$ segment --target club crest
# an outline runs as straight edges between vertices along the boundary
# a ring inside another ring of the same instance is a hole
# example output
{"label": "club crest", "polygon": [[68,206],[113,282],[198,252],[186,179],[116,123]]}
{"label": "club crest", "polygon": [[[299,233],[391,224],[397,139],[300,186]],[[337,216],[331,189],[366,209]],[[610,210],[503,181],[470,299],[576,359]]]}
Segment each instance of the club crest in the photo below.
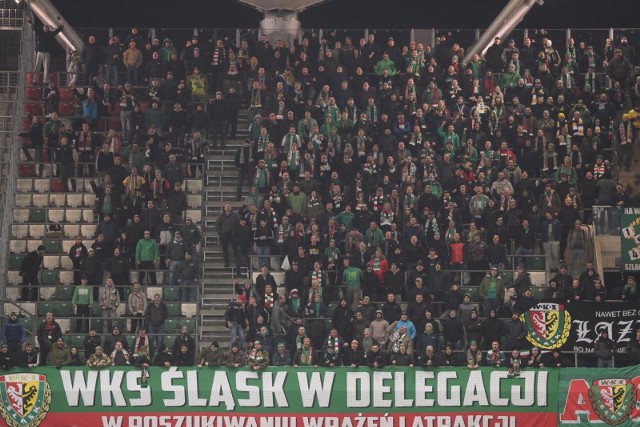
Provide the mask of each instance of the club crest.
{"label": "club crest", "polygon": [[610,425],[615,426],[625,422],[630,416],[636,405],[637,399],[637,392],[632,382],[627,379],[605,379],[594,381],[589,390],[589,396],[593,409],[600,419]]}
{"label": "club crest", "polygon": [[39,425],[48,413],[51,401],[51,389],[46,380],[46,375],[27,373],[18,373],[0,376],[0,415],[9,427],[35,427]]}
{"label": "club crest", "polygon": [[527,312],[520,315],[520,319],[528,329],[527,340],[536,347],[547,350],[559,348],[563,346],[569,338],[571,326],[571,314],[565,309],[564,305],[552,303],[540,303]]}

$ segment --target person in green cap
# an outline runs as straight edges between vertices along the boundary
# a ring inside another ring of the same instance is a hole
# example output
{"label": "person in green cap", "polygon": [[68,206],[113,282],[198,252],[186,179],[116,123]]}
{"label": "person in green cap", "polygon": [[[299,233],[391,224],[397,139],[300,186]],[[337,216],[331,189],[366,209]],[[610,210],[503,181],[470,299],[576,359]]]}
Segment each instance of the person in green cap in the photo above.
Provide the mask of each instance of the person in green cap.
{"label": "person in green cap", "polygon": [[470,369],[478,369],[483,359],[482,353],[479,348],[476,340],[471,340],[469,344],[469,349],[467,350],[467,354],[466,358],[467,362],[467,367]]}

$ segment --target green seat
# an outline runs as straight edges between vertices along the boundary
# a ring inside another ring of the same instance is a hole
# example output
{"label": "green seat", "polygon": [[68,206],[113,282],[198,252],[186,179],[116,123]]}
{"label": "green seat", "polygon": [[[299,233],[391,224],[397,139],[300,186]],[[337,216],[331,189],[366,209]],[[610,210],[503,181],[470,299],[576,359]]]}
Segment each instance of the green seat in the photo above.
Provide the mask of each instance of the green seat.
{"label": "green seat", "polygon": [[73,314],[73,307],[71,303],[69,302],[61,302],[63,303],[58,303],[54,305],[54,315],[57,317],[63,317],[67,318],[72,316]]}
{"label": "green seat", "polygon": [[179,332],[180,324],[181,323],[177,320],[173,319],[167,319],[164,324],[165,332],[168,334],[172,334],[178,332]]}
{"label": "green seat", "polygon": [[[105,332],[104,329],[104,324],[103,320],[93,318],[95,319],[90,319],[90,327],[94,328],[98,334],[101,334]],[[111,332],[110,330],[109,333]]]}
{"label": "green seat", "polygon": [[72,336],[68,336],[67,343],[70,346],[76,346],[80,352],[81,350],[82,352],[84,346],[83,342],[84,340],[84,336],[82,335],[70,335]]}
{"label": "green seat", "polygon": [[545,257],[541,256],[538,256],[530,258],[531,266],[530,270],[545,271],[546,267],[546,262]]}
{"label": "green seat", "polygon": [[179,303],[167,303],[168,316],[171,317],[181,317],[182,315],[181,308],[181,304]]}
{"label": "green seat", "polygon": [[181,326],[187,326],[190,334],[194,334],[196,327],[196,319],[194,318],[189,318],[187,319],[182,319],[180,323],[181,323]]}
{"label": "green seat", "polygon": [[24,255],[16,254],[12,254],[10,255],[9,264],[9,268],[13,270],[21,269],[20,268],[22,260],[24,257]]}
{"label": "green seat", "polygon": [[503,271],[505,272],[501,272],[501,274],[503,278],[503,282],[506,286],[506,284],[510,284],[513,280],[513,272],[509,271]]}
{"label": "green seat", "polygon": [[73,296],[74,288],[70,286],[58,286],[54,294],[54,298],[58,301],[71,301]]}
{"label": "green seat", "polygon": [[464,292],[469,294],[471,298],[471,301],[477,301],[479,293],[479,287],[469,287],[464,289]]}
{"label": "green seat", "polygon": [[327,317],[332,318],[333,314],[334,313],[336,308],[336,304],[328,304],[326,308],[325,317]]}
{"label": "green seat", "polygon": [[54,240],[48,239],[43,242],[47,254],[59,254],[63,252],[62,245],[62,241],[60,240]]}
{"label": "green seat", "polygon": [[[166,344],[171,352],[172,349],[177,336],[174,335],[169,335],[164,337],[164,344]],[[158,350],[159,349],[156,349],[156,353]]]}
{"label": "green seat", "polygon": [[42,273],[42,281],[43,285],[47,285],[49,286],[53,285],[57,285],[60,283],[59,278],[59,271],[51,270],[43,270]]}
{"label": "green seat", "polygon": [[92,306],[92,316],[97,317],[101,317],[102,315],[102,310],[100,304],[96,302],[94,302],[94,303]]}
{"label": "green seat", "polygon": [[45,223],[46,219],[47,213],[45,209],[30,209],[29,212],[28,222],[41,223]]}
{"label": "green seat", "polygon": [[39,317],[46,317],[46,314],[49,312],[53,313],[54,311],[54,304],[50,302],[38,302],[37,305],[37,312]]}
{"label": "green seat", "polygon": [[29,333],[33,334],[35,332],[36,328],[34,325],[34,321],[33,317],[19,317],[18,320],[23,326],[25,330]]}
{"label": "green seat", "polygon": [[174,302],[179,300],[179,289],[176,287],[165,287],[163,291],[163,299],[167,302]]}
{"label": "green seat", "polygon": [[545,289],[546,288],[538,286],[534,286],[531,288],[533,296],[539,301],[542,301],[544,297]]}

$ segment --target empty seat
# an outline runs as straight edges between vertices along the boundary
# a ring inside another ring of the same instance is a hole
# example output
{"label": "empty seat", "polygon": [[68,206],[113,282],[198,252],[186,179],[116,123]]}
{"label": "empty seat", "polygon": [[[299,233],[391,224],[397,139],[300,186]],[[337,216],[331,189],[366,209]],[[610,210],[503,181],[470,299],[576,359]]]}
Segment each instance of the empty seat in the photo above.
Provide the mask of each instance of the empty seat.
{"label": "empty seat", "polygon": [[179,297],[179,291],[177,287],[165,287],[163,291],[163,299],[167,302],[171,302],[178,301]]}
{"label": "empty seat", "polygon": [[46,210],[44,209],[30,209],[29,212],[28,217],[28,221],[30,222],[41,223],[45,223],[46,219]]}
{"label": "empty seat", "polygon": [[91,239],[94,237],[97,226],[98,225],[92,224],[88,224],[84,225],[84,224],[80,226],[81,231],[80,232],[83,238]]}
{"label": "empty seat", "polygon": [[48,271],[44,270],[46,271],[42,271],[42,283],[45,285],[58,285],[59,283],[59,272],[57,271]]}
{"label": "empty seat", "polygon": [[29,226],[29,234],[31,238],[40,239],[44,238],[45,234],[45,225],[41,224],[33,224]]}
{"label": "empty seat", "polygon": [[59,194],[51,193],[49,199],[49,205],[53,207],[64,208],[66,203],[66,195],[64,194]]}
{"label": "empty seat", "polygon": [[54,304],[50,302],[46,301],[42,301],[37,303],[37,310],[38,316],[43,317],[45,317],[47,313],[53,313],[53,310]]}
{"label": "empty seat", "polygon": [[14,209],[13,214],[13,218],[15,223],[24,223],[28,221],[29,215],[30,210],[26,209]]}
{"label": "empty seat", "polygon": [[63,240],[62,243],[62,249],[63,253],[68,254],[71,247],[75,244],[75,240]]}
{"label": "empty seat", "polygon": [[187,198],[187,202],[189,207],[195,209],[200,209],[202,204],[202,197],[199,195],[188,195]]}
{"label": "empty seat", "polygon": [[187,326],[189,330],[189,333],[192,334],[195,332],[196,326],[196,319],[192,317],[192,318],[181,319],[181,326]]}
{"label": "empty seat", "polygon": [[58,303],[54,305],[54,312],[55,316],[60,317],[69,317],[73,315],[73,308],[71,303],[67,302],[61,302],[63,303]]}
{"label": "empty seat", "polygon": [[[9,285],[13,285],[16,286],[21,284],[22,282],[22,276],[19,275],[19,271],[15,270],[13,271],[9,271],[7,274],[7,280]],[[18,264],[17,268],[21,266]],[[20,257],[19,260],[21,259]]]}
{"label": "empty seat", "polygon": [[48,212],[48,216],[49,222],[56,224],[62,223],[63,222],[65,217],[65,213],[64,209],[49,209]]}
{"label": "empty seat", "polygon": [[179,321],[175,319],[166,319],[164,325],[165,333],[169,334],[173,334],[179,332],[180,326]]}
{"label": "empty seat", "polygon": [[45,255],[43,258],[43,265],[45,269],[50,270],[58,269],[60,266],[60,256],[54,255]]}
{"label": "empty seat", "polygon": [[82,212],[82,221],[89,223],[93,223],[94,221],[94,213],[92,209],[83,209]]}
{"label": "empty seat", "polygon": [[185,181],[187,189],[188,192],[192,194],[201,194],[202,192],[203,185],[202,180],[190,179]]}
{"label": "empty seat", "polygon": [[63,252],[62,240],[54,240],[48,239],[43,242],[47,254],[59,254]]}
{"label": "empty seat", "polygon": [[32,194],[17,194],[15,195],[16,205],[18,207],[30,207],[32,204]]}
{"label": "empty seat", "polygon": [[23,239],[27,237],[29,233],[29,226],[27,225],[13,225],[11,226],[11,230],[12,236],[13,236],[17,239]]}
{"label": "empty seat", "polygon": [[42,243],[42,241],[40,240],[27,240],[27,252],[32,252],[36,250]]}
{"label": "empty seat", "polygon": [[75,239],[79,234],[80,236],[80,225],[74,224],[68,224],[63,227],[63,229],[65,237]]}
{"label": "empty seat", "polygon": [[181,307],[181,312],[182,316],[191,318],[196,316],[197,314],[197,304],[193,303],[195,304],[182,304]]}
{"label": "empty seat", "polygon": [[26,90],[26,96],[28,101],[41,101],[43,96],[43,92],[41,88],[36,86],[31,86],[33,87],[27,87]]}
{"label": "empty seat", "polygon": [[202,213],[200,209],[189,209],[185,212],[187,217],[191,217],[194,224],[197,224],[201,222],[202,218]]}
{"label": "empty seat", "polygon": [[36,192],[41,193],[48,193],[50,189],[50,184],[49,179],[34,179],[33,181],[34,189]]}
{"label": "empty seat", "polygon": [[73,224],[74,223],[79,223],[82,219],[82,210],[78,209],[67,209],[65,212],[65,217],[66,221]]}
{"label": "empty seat", "polygon": [[66,199],[66,206],[74,208],[81,207],[83,203],[83,194],[68,194]]}
{"label": "empty seat", "polygon": [[96,196],[94,193],[85,193],[84,195],[83,202],[83,206],[86,207],[92,208],[95,206]]}
{"label": "empty seat", "polygon": [[63,101],[59,103],[59,105],[58,112],[61,117],[72,116],[74,112],[74,102],[67,101]]}
{"label": "empty seat", "polygon": [[[68,286],[73,284],[73,271],[61,271],[59,276],[60,280],[60,281],[63,285]],[[71,260],[67,257],[61,257],[61,265],[62,263],[63,265],[65,260],[68,260],[71,264]],[[64,265],[63,266],[63,268],[67,268]]]}
{"label": "empty seat", "polygon": [[181,303],[166,303],[167,309],[167,310],[169,317],[178,317],[182,315],[181,307]]}
{"label": "empty seat", "polygon": [[18,192],[25,193],[31,192],[33,189],[33,180],[29,178],[18,178],[17,181],[17,188]]}
{"label": "empty seat", "polygon": [[10,253],[16,254],[20,254],[26,252],[27,246],[27,241],[22,239],[11,239],[10,242]]}
{"label": "empty seat", "polygon": [[60,96],[60,100],[63,101],[74,101],[75,97],[75,96],[73,88],[69,87],[61,87],[59,88]]}
{"label": "empty seat", "polygon": [[72,270],[73,268],[73,264],[70,258],[67,257],[69,256],[62,256],[60,259],[60,264],[62,269],[68,270]]}
{"label": "empty seat", "polygon": [[45,194],[33,194],[32,199],[32,203],[34,207],[45,207],[49,206],[49,195]]}
{"label": "empty seat", "polygon": [[38,102],[30,102],[25,104],[24,110],[26,114],[28,114],[32,116],[42,116],[43,114],[43,107],[42,103]]}

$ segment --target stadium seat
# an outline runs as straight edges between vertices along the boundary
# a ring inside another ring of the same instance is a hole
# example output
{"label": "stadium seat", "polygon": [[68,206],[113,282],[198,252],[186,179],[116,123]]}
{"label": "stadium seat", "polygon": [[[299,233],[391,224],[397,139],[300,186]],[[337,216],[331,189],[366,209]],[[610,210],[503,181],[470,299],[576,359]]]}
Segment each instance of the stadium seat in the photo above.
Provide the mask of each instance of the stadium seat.
{"label": "stadium seat", "polygon": [[64,209],[49,209],[48,212],[48,216],[49,222],[50,222],[54,224],[59,224],[63,222],[65,217],[65,213]]}
{"label": "stadium seat", "polygon": [[[56,301],[63,301],[67,302],[72,300],[73,295],[74,291],[74,288],[70,286],[57,286],[54,295],[54,297]],[[63,272],[66,273],[68,272]]]}
{"label": "stadium seat", "polygon": [[193,303],[183,303],[181,306],[181,310],[182,316],[189,318],[193,317],[197,315],[198,308],[197,304]]}
{"label": "stadium seat", "polygon": [[187,198],[188,206],[193,209],[200,209],[202,205],[202,197],[199,195],[188,195]]}
{"label": "stadium seat", "polygon": [[181,323],[181,326],[187,326],[190,334],[194,334],[195,333],[196,325],[196,319],[194,318],[189,318],[185,319],[182,319],[180,323]]}
{"label": "stadium seat", "polygon": [[57,285],[60,283],[59,280],[59,272],[57,271],[48,271],[44,270],[46,271],[42,271],[42,281],[43,285]]}
{"label": "stadium seat", "polygon": [[58,112],[60,117],[68,117],[73,115],[74,113],[74,102],[67,101],[63,101],[59,103],[59,105]]}
{"label": "stadium seat", "polygon": [[34,190],[39,193],[48,193],[50,190],[50,183],[49,179],[34,179],[33,182]]}
{"label": "stadium seat", "polygon": [[539,301],[542,301],[544,298],[545,288],[537,286],[534,286],[531,288],[533,296]]}
{"label": "stadium seat", "polygon": [[92,209],[83,209],[82,212],[82,220],[85,222],[89,223],[93,223],[94,221],[94,213]]}
{"label": "stadium seat", "polygon": [[45,237],[45,225],[43,224],[32,224],[30,225],[29,226],[29,236],[32,238],[37,239],[41,239]]}
{"label": "stadium seat", "polygon": [[17,239],[21,239],[26,238],[29,234],[29,226],[27,225],[12,225],[11,228],[11,234]]}
{"label": "stadium seat", "polygon": [[45,255],[43,258],[43,265],[45,269],[50,270],[58,269],[60,266],[60,257],[57,255]]}
{"label": "stadium seat", "polygon": [[29,212],[28,217],[28,221],[30,222],[41,223],[45,223],[46,221],[46,210],[44,209],[30,209]]}
{"label": "stadium seat", "polygon": [[33,194],[32,197],[32,205],[37,208],[46,207],[50,206],[49,205],[49,195],[45,194]]}
{"label": "stadium seat", "polygon": [[189,209],[185,212],[187,217],[191,217],[194,224],[199,224],[202,220],[202,213],[201,209]]}
{"label": "stadium seat", "polygon": [[78,209],[66,209],[65,214],[65,218],[67,222],[74,224],[74,223],[78,223],[81,221],[82,215],[82,210]]}
{"label": "stadium seat", "polygon": [[162,298],[167,302],[173,302],[178,301],[179,295],[179,288],[175,287],[165,287],[163,290],[163,294]]}
{"label": "stadium seat", "polygon": [[49,206],[60,208],[64,208],[66,203],[66,199],[67,195],[65,194],[57,194],[53,193],[49,195]]}
{"label": "stadium seat", "polygon": [[14,254],[9,257],[9,268],[13,270],[18,270],[20,267],[22,260],[24,257],[24,255],[18,254]]}
{"label": "stadium seat", "polygon": [[201,195],[202,191],[203,185],[201,180],[189,179],[185,181],[186,185],[186,190],[188,193]]}
{"label": "stadium seat", "polygon": [[39,317],[45,317],[47,313],[51,312],[52,314],[54,310],[54,304],[50,302],[42,301],[37,303],[37,312]]}
{"label": "stadium seat", "polygon": [[181,303],[166,303],[169,317],[181,317],[182,315],[180,304]]}
{"label": "stadium seat", "polygon": [[81,351],[82,351],[84,347],[84,336],[82,335],[71,335],[67,337],[67,345],[70,346],[76,346],[80,352]]}
{"label": "stadium seat", "polygon": [[18,178],[17,181],[17,188],[18,192],[23,193],[27,193],[32,191],[33,189],[33,180],[29,178]]}
{"label": "stadium seat", "polygon": [[83,194],[68,194],[66,198],[66,206],[72,208],[78,208],[83,206]]}
{"label": "stadium seat", "polygon": [[68,224],[63,227],[64,236],[69,239],[75,239],[79,234],[80,236],[80,229],[81,231],[80,225],[74,224]]}
{"label": "stadium seat", "polygon": [[12,257],[10,258],[11,262],[15,262],[19,259],[18,264],[14,271],[9,271],[7,274],[7,281],[9,285],[17,286],[22,283],[22,276],[19,275],[19,271],[18,270],[20,267],[21,257],[16,259]]}
{"label": "stadium seat", "polygon": [[60,100],[63,101],[74,101],[75,97],[75,94],[73,88],[69,87],[61,87],[59,88],[60,96]]}
{"label": "stadium seat", "polygon": [[84,225],[83,223],[80,228],[80,234],[85,238],[90,239],[94,238],[95,233],[97,226],[98,225],[92,224]]}
{"label": "stadium seat", "polygon": [[43,244],[44,244],[47,254],[58,254],[63,253],[62,242],[61,240],[45,240]]}
{"label": "stadium seat", "polygon": [[170,351],[172,349],[176,339],[176,335],[168,335],[164,337],[164,344],[167,345]]}
{"label": "stadium seat", "polygon": [[[69,267],[69,269],[65,271],[61,271],[59,277],[62,284],[67,287],[73,284],[73,277],[74,279],[73,271],[69,271],[70,269]],[[61,261],[67,260],[72,261],[67,257],[63,257],[62,256]],[[73,288],[71,288],[71,292],[73,295]],[[63,268],[67,268],[64,265],[63,266]],[[62,262],[60,263],[63,264]]]}
{"label": "stadium seat", "polygon": [[171,334],[175,333],[179,331],[180,325],[179,321],[174,319],[166,319],[164,325],[165,333],[170,334]]}
{"label": "stadium seat", "polygon": [[26,240],[20,239],[11,239],[10,242],[10,253],[15,254],[21,254],[25,252],[27,248],[27,244]]}
{"label": "stadium seat", "polygon": [[31,116],[41,116],[44,114],[43,105],[41,102],[29,102],[25,104],[24,109],[25,113]]}
{"label": "stadium seat", "polygon": [[58,303],[54,305],[54,313],[56,317],[70,317],[74,315],[73,311],[73,307],[71,303],[69,302],[61,302],[63,303]]}
{"label": "stadium seat", "polygon": [[18,223],[20,224],[26,222],[28,219],[30,210],[26,209],[14,209],[13,214],[14,223]]}
{"label": "stadium seat", "polygon": [[28,101],[42,101],[43,97],[43,92],[42,88],[33,86],[35,87],[27,87],[26,90],[26,97]]}
{"label": "stadium seat", "polygon": [[16,194],[15,197],[16,202],[16,206],[19,207],[27,208],[32,206],[32,194]]}
{"label": "stadium seat", "polygon": [[96,196],[95,194],[91,193],[85,193],[83,199],[83,206],[88,208],[92,208],[95,206]]}

